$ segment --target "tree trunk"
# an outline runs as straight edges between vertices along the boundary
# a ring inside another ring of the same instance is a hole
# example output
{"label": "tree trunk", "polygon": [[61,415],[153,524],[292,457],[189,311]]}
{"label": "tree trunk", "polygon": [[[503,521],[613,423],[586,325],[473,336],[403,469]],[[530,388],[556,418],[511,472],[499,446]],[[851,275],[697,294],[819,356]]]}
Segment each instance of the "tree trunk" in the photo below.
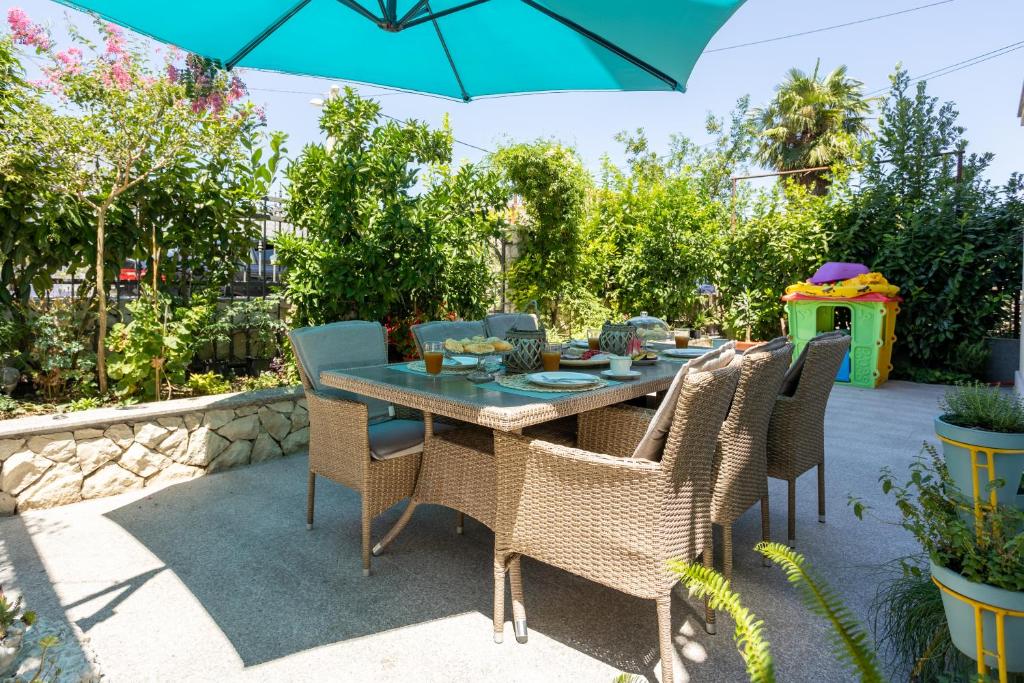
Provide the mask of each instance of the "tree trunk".
{"label": "tree trunk", "polygon": [[104,260],[105,244],[105,216],[108,207],[104,203],[97,208],[96,281],[98,315],[97,372],[100,395],[107,393],[106,357],[105,352],[105,340],[107,329],[107,290],[105,284]]}

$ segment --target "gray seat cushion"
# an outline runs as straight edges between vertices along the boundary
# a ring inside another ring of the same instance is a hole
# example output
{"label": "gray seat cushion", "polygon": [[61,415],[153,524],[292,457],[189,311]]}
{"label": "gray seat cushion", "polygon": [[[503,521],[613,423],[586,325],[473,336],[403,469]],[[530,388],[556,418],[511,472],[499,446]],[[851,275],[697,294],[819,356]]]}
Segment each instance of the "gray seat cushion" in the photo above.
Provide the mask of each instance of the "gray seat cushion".
{"label": "gray seat cushion", "polygon": [[788,337],[781,336],[773,339],[767,342],[751,347],[744,351],[744,355],[777,351],[787,344],[790,343]]}
{"label": "gray seat cushion", "polygon": [[514,328],[520,330],[534,331],[538,330],[538,323],[537,318],[534,314],[524,313],[495,313],[487,316],[484,321],[487,336],[497,337],[504,340],[508,331]]}
{"label": "gray seat cushion", "polygon": [[320,373],[326,370],[353,368],[387,364],[387,350],[384,329],[379,323],[366,321],[344,321],[321,326],[300,328],[289,333],[297,358],[317,395],[334,396],[364,403],[368,406],[369,419],[389,418],[391,406],[386,402],[361,396],[322,385]]}
{"label": "gray seat cushion", "polygon": [[[418,420],[392,419],[369,425],[368,432],[371,457],[377,460],[384,460],[405,455],[422,452],[424,444],[424,423]],[[454,429],[453,425],[435,422],[434,427],[435,435]]]}
{"label": "gray seat cushion", "polygon": [[809,349],[814,343],[839,336],[847,336],[846,332],[841,330],[837,330],[817,335],[806,343],[797,358],[785,374],[782,385],[780,389],[780,395],[790,397],[794,396],[797,389]]}
{"label": "gray seat cushion", "polygon": [[730,341],[716,349],[690,361],[679,370],[668,390],[664,399],[651,420],[645,433],[631,457],[660,462],[670,429],[684,378],[689,373],[712,371],[728,365],[735,356],[735,341]]}
{"label": "gray seat cushion", "polygon": [[476,336],[488,336],[483,321],[432,321],[411,326],[411,330],[414,336],[418,350],[422,356],[423,343],[430,342],[442,342],[447,338],[457,339],[470,338]]}

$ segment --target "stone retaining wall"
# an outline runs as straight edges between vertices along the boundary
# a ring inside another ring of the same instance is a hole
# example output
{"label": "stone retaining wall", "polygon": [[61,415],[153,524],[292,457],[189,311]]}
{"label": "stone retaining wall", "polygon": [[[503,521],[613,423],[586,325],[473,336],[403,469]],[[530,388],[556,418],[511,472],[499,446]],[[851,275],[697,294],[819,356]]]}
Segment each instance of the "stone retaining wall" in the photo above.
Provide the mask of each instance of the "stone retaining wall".
{"label": "stone retaining wall", "polygon": [[308,415],[301,387],[171,401],[0,421],[0,514],[61,505],[175,480],[188,479],[232,467],[269,460],[306,449],[308,442]]}

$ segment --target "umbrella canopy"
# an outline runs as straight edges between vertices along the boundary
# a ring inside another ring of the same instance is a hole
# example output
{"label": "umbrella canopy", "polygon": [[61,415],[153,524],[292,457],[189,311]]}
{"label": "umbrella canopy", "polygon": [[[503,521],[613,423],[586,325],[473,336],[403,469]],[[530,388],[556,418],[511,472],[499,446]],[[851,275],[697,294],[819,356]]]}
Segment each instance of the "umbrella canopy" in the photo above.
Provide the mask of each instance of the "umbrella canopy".
{"label": "umbrella canopy", "polygon": [[243,67],[350,80],[468,100],[476,96],[566,90],[681,90],[706,43],[744,0],[492,0],[173,0],[58,0],[67,5],[98,14],[105,19],[211,59],[228,68]]}

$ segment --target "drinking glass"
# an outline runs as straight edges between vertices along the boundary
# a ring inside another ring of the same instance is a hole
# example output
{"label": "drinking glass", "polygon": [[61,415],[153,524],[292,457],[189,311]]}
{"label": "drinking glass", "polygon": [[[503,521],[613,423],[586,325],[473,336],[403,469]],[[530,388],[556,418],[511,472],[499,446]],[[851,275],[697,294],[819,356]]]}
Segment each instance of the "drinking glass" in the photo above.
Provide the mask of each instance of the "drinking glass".
{"label": "drinking glass", "polygon": [[542,350],[541,354],[544,371],[556,371],[559,369],[562,349],[560,344],[546,344]]}
{"label": "drinking glass", "polygon": [[443,345],[439,342],[426,342],[424,345],[423,359],[426,370],[428,374],[437,375],[441,373],[443,363],[444,355]]}
{"label": "drinking glass", "polygon": [[588,346],[590,350],[599,350],[600,346],[599,337],[600,339],[600,330],[595,328],[587,329],[587,334]]}
{"label": "drinking glass", "polygon": [[690,328],[682,328],[675,330],[674,335],[675,347],[680,349],[689,347],[690,335]]}

